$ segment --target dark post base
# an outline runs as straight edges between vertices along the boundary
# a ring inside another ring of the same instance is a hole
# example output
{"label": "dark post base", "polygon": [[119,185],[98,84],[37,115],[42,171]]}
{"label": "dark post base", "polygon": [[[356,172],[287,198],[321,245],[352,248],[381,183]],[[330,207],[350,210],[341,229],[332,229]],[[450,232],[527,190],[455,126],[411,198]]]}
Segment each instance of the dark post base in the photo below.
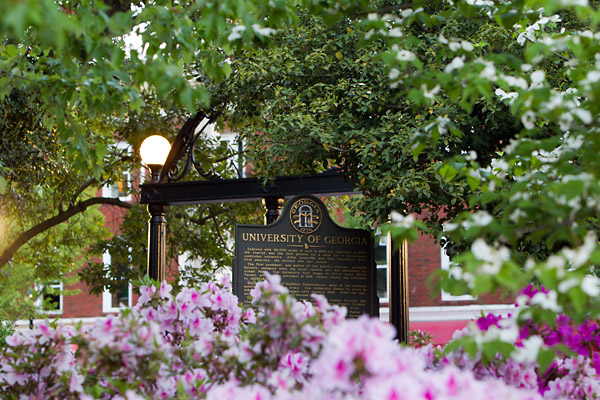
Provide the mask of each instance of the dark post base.
{"label": "dark post base", "polygon": [[166,258],[166,218],[165,220],[166,209],[166,205],[149,205],[148,209],[150,216],[149,225],[148,248],[148,267],[147,272],[150,278],[160,281],[164,280],[166,268],[165,262]]}
{"label": "dark post base", "polygon": [[407,243],[403,242],[398,250],[392,250],[390,268],[390,321],[397,331],[397,338],[400,342],[408,344],[409,340],[409,311],[408,288],[407,253]]}

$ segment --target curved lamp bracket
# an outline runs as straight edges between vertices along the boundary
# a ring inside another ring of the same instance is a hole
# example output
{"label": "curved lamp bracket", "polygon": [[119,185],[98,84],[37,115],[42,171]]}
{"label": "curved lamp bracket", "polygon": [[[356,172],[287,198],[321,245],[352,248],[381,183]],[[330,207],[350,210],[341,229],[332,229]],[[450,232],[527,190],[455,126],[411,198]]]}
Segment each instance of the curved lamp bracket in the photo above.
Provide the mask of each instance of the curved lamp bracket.
{"label": "curved lamp bracket", "polygon": [[[200,136],[208,126],[216,121],[222,112],[213,110],[209,113],[199,112],[185,122],[175,139],[160,174],[160,182],[174,182],[183,180],[192,167],[201,177],[211,180],[222,179],[211,170],[205,171],[195,159],[194,152],[194,147],[196,142]],[[186,161],[182,168],[177,163],[187,154]],[[203,126],[198,131],[197,129],[202,122],[205,121]]]}

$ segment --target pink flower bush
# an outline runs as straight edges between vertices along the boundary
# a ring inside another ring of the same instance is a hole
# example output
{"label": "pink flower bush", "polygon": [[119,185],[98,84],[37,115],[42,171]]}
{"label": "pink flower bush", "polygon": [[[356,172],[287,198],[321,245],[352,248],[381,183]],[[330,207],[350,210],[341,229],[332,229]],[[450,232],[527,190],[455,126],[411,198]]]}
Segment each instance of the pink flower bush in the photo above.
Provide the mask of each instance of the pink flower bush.
{"label": "pink flower bush", "polygon": [[[600,328],[596,321],[587,320],[579,324],[573,323],[566,315],[558,314],[553,325],[537,325],[529,320],[522,324],[514,341],[514,345],[517,350],[524,349],[528,341],[537,342],[555,350],[557,357],[546,370],[541,369],[535,361],[524,361],[514,354],[509,357],[498,354],[491,360],[486,360],[481,351],[474,357],[470,357],[462,347],[450,352],[428,346],[419,350],[425,357],[428,363],[426,368],[435,370],[451,365],[466,370],[472,371],[477,379],[497,379],[512,387],[536,390],[546,399],[563,399],[588,400],[600,398]],[[463,331],[455,332],[455,339],[470,335],[479,336],[493,330],[495,333],[511,329],[503,324],[504,317],[488,314]],[[522,293],[522,299],[526,305],[539,293],[548,293],[542,287],[541,291],[530,285]]]}
{"label": "pink flower bush", "polygon": [[[470,399],[508,398],[521,400],[542,398],[536,391],[513,387],[490,375],[482,381],[471,372],[450,364],[433,368],[433,352],[402,347],[394,340],[394,328],[377,320],[364,317],[347,321],[344,308],[329,304],[323,296],[316,296],[314,304],[293,299],[277,277],[268,275],[253,291],[255,309],[242,310],[231,292],[229,282],[207,283],[198,288],[186,288],[175,294],[166,282],[153,286],[141,287],[138,305],[116,317],[107,317],[85,333],[82,328],[68,329],[54,323],[42,323],[32,330],[18,332],[8,337],[0,358],[0,394],[1,398],[64,399],[161,399],[183,398],[276,400],[307,399],[390,399]],[[589,368],[589,364],[566,362],[556,367],[569,372],[569,376]],[[574,385],[563,379],[547,389],[546,393],[562,393]]]}

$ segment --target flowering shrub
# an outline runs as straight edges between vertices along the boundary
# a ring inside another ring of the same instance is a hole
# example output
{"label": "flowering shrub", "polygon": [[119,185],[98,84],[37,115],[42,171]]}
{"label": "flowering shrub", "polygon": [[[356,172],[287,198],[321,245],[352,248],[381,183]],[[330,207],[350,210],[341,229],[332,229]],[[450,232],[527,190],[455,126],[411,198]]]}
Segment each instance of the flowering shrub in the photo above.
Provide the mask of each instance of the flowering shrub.
{"label": "flowering shrub", "polygon": [[[506,318],[492,314],[480,318],[463,331],[456,332],[454,338],[460,344],[487,340],[486,335],[506,339],[512,336],[516,351],[509,356],[497,353],[490,359],[481,350],[473,357],[469,355],[464,346],[456,348],[449,346],[450,351],[442,352],[439,348],[435,349],[430,345],[421,350],[427,355],[428,368],[435,369],[449,365],[472,371],[478,379],[499,379],[511,386],[519,388],[535,389],[547,399],[600,399],[600,328],[597,321],[586,320],[578,324],[565,315],[559,313],[553,324],[538,325],[530,320],[522,321],[518,329],[513,315]],[[529,305],[541,296],[548,294],[548,290],[535,288],[529,285],[517,299],[518,305]],[[536,352],[543,348],[549,348],[555,356],[546,368],[542,368],[536,361]],[[459,340],[462,335],[466,341]]]}
{"label": "flowering shrub", "polygon": [[409,336],[409,343],[411,347],[419,348],[427,345],[432,343],[433,337],[431,334],[425,331],[417,330],[413,330],[408,332]]}
{"label": "flowering shrub", "polygon": [[[73,329],[47,322],[40,323],[32,330],[17,332],[9,336],[0,358],[0,394],[3,398],[120,399],[164,399],[168,398],[247,399],[488,399],[491,392],[496,398],[541,399],[535,391],[511,387],[498,379],[478,380],[471,372],[449,365],[426,370],[431,363],[425,352],[399,346],[394,340],[394,328],[377,320],[364,317],[354,320],[345,319],[345,309],[329,304],[324,297],[315,296],[315,305],[294,300],[276,276],[269,276],[252,291],[256,311],[241,309],[231,292],[229,282],[207,283],[196,289],[184,289],[178,294],[171,293],[171,286],[164,282],[158,286],[143,286],[137,306],[117,317],[107,317],[85,333],[81,327]],[[559,368],[576,368],[573,364]]]}

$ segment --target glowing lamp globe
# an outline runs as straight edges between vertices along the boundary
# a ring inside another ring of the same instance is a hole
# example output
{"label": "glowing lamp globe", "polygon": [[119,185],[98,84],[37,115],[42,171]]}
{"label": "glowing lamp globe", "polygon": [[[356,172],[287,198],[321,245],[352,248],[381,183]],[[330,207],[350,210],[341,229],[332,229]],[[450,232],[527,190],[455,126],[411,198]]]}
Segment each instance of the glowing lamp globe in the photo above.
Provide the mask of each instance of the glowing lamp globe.
{"label": "glowing lamp globe", "polygon": [[159,135],[152,135],[144,140],[140,148],[140,154],[143,162],[148,166],[155,165],[163,166],[170,151],[171,145],[167,139]]}
{"label": "glowing lamp globe", "polygon": [[171,146],[167,139],[159,135],[154,135],[145,139],[140,146],[140,153],[143,163],[147,165],[151,171],[151,183],[158,183],[160,174],[160,171],[166,160],[170,151]]}

